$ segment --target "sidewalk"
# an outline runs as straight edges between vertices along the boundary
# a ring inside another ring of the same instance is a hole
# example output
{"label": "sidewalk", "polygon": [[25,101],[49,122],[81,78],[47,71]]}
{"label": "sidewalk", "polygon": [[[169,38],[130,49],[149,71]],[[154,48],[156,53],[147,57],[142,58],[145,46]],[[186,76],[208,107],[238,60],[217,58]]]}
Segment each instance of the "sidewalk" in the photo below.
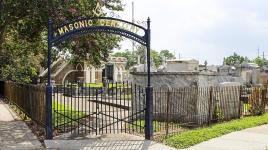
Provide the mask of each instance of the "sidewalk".
{"label": "sidewalk", "polygon": [[196,145],[187,149],[188,150],[268,150],[268,125],[262,125],[262,126],[246,129],[241,131],[235,132],[216,138]]}
{"label": "sidewalk", "polygon": [[32,133],[31,131],[25,123],[19,119],[11,109],[5,103],[0,100],[0,150],[32,150],[43,149],[42,145]]}
{"label": "sidewalk", "polygon": [[64,150],[177,150],[174,148],[172,148],[168,146],[148,140],[144,140],[144,137],[137,136],[130,134],[123,133],[119,134],[112,134],[93,136],[95,135],[89,135],[85,137],[78,137],[74,139],[72,138],[69,139],[69,136],[65,137],[55,137],[54,140],[45,140],[45,144],[47,148],[51,149]]}
{"label": "sidewalk", "polygon": [[42,147],[41,143],[37,139],[32,133],[26,124],[18,118],[6,104],[0,100],[0,150],[38,150],[42,149],[42,150],[46,149],[69,150],[87,150],[91,149],[106,150],[110,149],[123,150],[176,150],[173,148],[169,147],[162,144],[146,140],[142,137],[137,136],[128,134],[104,135],[97,137],[91,137],[83,139],[71,139],[59,137],[55,137],[54,140],[45,140],[46,148]]}

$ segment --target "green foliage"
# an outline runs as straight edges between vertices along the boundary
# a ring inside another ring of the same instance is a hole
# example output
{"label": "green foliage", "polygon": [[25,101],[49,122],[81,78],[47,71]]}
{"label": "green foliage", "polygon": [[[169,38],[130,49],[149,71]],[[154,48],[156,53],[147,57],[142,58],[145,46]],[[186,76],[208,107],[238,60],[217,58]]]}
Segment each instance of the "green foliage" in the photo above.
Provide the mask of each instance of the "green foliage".
{"label": "green foliage", "polygon": [[[123,57],[127,58],[128,62],[127,63],[127,68],[129,68],[137,64],[138,63],[137,58],[138,60],[138,56],[140,56],[140,60],[142,64],[144,64],[146,60],[145,61],[146,49],[144,46],[139,46],[136,51],[132,52],[131,52],[128,50],[127,50],[123,52],[117,52],[113,54],[113,56],[118,57]],[[151,57],[155,66],[158,67],[163,63],[163,61],[170,59],[175,59],[174,53],[173,55],[169,50],[161,50],[160,52],[153,50],[151,50]]]}
{"label": "green foliage", "polygon": [[230,65],[241,64],[245,61],[245,57],[239,55],[235,53],[234,54],[226,58],[224,58],[224,62],[226,65]]}
{"label": "green foliage", "polygon": [[10,32],[11,33],[6,36],[5,41],[2,45],[3,48],[1,53],[0,54],[0,77],[1,79],[10,80],[23,83],[31,83],[31,82],[36,80],[38,73],[38,69],[41,65],[41,61],[44,57],[44,53],[45,43],[44,41],[40,41],[28,43],[26,39],[20,39],[18,36],[18,32],[14,31]]}
{"label": "green foliage", "polygon": [[[141,127],[142,131],[141,129],[142,133],[144,130],[143,130],[145,127],[145,120],[137,120],[132,123],[134,124],[129,124],[129,128],[132,129],[138,129],[138,131]],[[153,128],[154,132],[160,132],[161,130],[161,126],[164,126],[165,124],[165,122],[153,121]]]}
{"label": "green foliage", "polygon": [[151,56],[153,60],[153,62],[156,67],[158,67],[162,64],[163,60],[160,56],[159,54],[160,53],[154,50],[151,51]]}
{"label": "green foliage", "polygon": [[[103,2],[100,0],[81,0],[77,1],[57,0],[50,1],[34,0],[29,0],[25,1],[19,0],[1,0],[0,3],[0,79],[7,79],[15,81],[28,83],[33,81],[38,75],[40,67],[46,67],[47,55],[47,21],[49,17],[52,17],[55,25],[59,25],[63,22],[67,22],[79,17],[94,16],[105,16],[104,9],[112,11],[121,11],[123,8],[120,0],[110,0]],[[54,60],[55,60],[60,50],[64,52],[69,51],[72,55],[71,59],[76,62],[86,61],[91,64],[96,66],[100,65],[100,61],[105,61],[113,48],[118,47],[118,42],[122,39],[117,36],[100,33],[96,34],[86,35],[80,38],[75,38],[70,42],[65,42],[60,45],[52,52]]]}
{"label": "green foliage", "polygon": [[173,54],[168,50],[161,50],[159,54],[161,58],[162,59],[166,60],[175,59],[176,58],[174,54]]}
{"label": "green foliage", "polygon": [[136,58],[135,57],[135,53],[134,55],[131,51],[127,50],[123,51],[125,52],[117,52],[112,55],[115,57],[125,57],[127,59],[127,63],[126,68],[129,69],[130,67],[135,65],[136,64],[137,64]]}
{"label": "green foliage", "polygon": [[252,60],[252,62],[258,64],[259,66],[268,65],[268,60],[267,59],[259,58],[261,57],[256,57],[256,58]]}
{"label": "green foliage", "polygon": [[213,114],[217,120],[218,122],[222,122],[224,119],[224,115],[222,111],[218,105],[217,105],[215,109]]}
{"label": "green foliage", "polygon": [[[174,54],[173,54],[168,50],[162,50],[159,52],[155,50],[151,50],[151,58],[155,66],[158,67],[163,63],[163,61],[170,59],[174,59],[175,58]],[[139,54],[140,57],[141,55],[141,63],[143,63],[147,60],[145,60],[146,48],[144,46],[141,46],[137,47],[137,49],[136,53],[133,57],[137,58]]]}
{"label": "green foliage", "polygon": [[[59,125],[58,126],[68,123],[71,124],[71,122],[72,122],[73,125],[77,122],[73,122],[71,121],[75,120],[79,118],[85,117],[87,115],[84,112],[80,111],[78,111],[74,108],[68,105],[57,102],[54,100],[52,104],[52,109],[55,110],[56,110],[62,114],[66,115],[68,117],[63,117],[59,114],[56,114],[54,110],[52,116],[52,122],[53,126]],[[72,120],[70,119],[71,117],[72,119]]]}
{"label": "green foliage", "polygon": [[165,138],[165,143],[170,146],[177,148],[186,148],[191,146],[208,140],[214,138],[236,131],[261,125],[266,124],[268,123],[268,113],[265,114],[261,116],[256,116],[248,117],[218,124],[214,125],[210,127],[199,128],[194,130],[187,131],[167,138],[166,140]]}
{"label": "green foliage", "polygon": [[258,57],[255,58],[251,60],[247,57],[244,57],[239,55],[235,53],[234,54],[226,58],[224,58],[224,62],[226,65],[230,65],[241,64],[245,62],[246,62],[250,63],[249,62],[257,64],[259,66],[268,65],[268,60],[264,58]]}

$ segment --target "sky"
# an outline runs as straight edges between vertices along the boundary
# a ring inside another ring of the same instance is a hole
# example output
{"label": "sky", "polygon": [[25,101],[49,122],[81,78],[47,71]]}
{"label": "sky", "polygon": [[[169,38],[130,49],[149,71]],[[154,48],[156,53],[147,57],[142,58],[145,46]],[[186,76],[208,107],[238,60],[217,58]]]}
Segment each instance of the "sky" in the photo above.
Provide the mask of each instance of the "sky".
{"label": "sky", "polygon": [[[159,50],[167,49],[175,53],[176,57],[198,59],[200,64],[203,64],[206,59],[209,64],[222,64],[223,58],[231,55],[235,52],[240,55],[252,58],[258,57],[258,48],[261,56],[264,50],[266,59],[268,56],[268,0],[134,0],[135,12],[135,21],[145,21],[149,17],[151,18],[152,38],[152,49],[160,51]],[[125,4],[125,11],[120,14],[121,18],[127,20],[131,21],[131,4],[133,0],[123,0],[123,4]],[[131,49],[131,43],[129,39],[122,42],[122,49]]]}

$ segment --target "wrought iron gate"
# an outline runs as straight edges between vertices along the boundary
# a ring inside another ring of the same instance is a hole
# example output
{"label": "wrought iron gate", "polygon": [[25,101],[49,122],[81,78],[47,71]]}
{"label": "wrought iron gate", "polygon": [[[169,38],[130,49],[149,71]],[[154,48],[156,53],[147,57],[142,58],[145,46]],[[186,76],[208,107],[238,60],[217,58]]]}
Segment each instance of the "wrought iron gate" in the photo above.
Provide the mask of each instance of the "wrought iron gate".
{"label": "wrought iron gate", "polygon": [[53,93],[52,110],[54,133],[59,134],[67,133],[69,132],[73,134],[97,134],[95,135],[114,133],[134,133],[139,134],[144,133],[145,112],[146,108],[145,103],[145,90],[140,86],[127,83],[109,83],[106,88],[101,85],[95,84],[85,84],[79,85],[75,84],[71,84],[59,86],[54,86]]}
{"label": "wrought iron gate", "polygon": [[[53,22],[50,18],[48,21],[48,49],[47,74],[46,101],[46,139],[53,139],[53,124],[55,127],[55,117],[53,120],[53,87],[51,81],[51,53],[52,47],[73,37],[77,35],[89,34],[96,33],[103,33],[114,34],[125,37],[129,39],[133,40],[142,45],[146,46],[147,52],[147,82],[145,102],[146,107],[145,112],[145,120],[143,124],[145,124],[145,138],[150,140],[153,134],[153,88],[151,85],[151,70],[151,59],[150,55],[151,43],[151,22],[149,17],[147,20],[147,27],[142,26],[128,21],[116,18],[108,17],[82,17],[66,23],[57,27],[53,26]],[[66,111],[58,110],[54,113],[59,114],[71,122],[73,120],[72,116],[66,116]],[[81,115],[81,116],[75,119],[79,127],[80,122],[80,118],[83,114],[78,112],[78,116]],[[99,101],[97,95],[96,106],[99,107]],[[100,115],[96,107],[96,118]],[[91,22],[98,22],[101,24],[94,24]],[[130,28],[125,28],[126,26],[130,26]],[[90,114],[84,115],[90,117]],[[117,118],[115,119],[121,119],[122,123],[122,118]],[[139,121],[141,125],[143,121]],[[97,134],[99,132],[95,129]],[[69,28],[73,26],[75,28]],[[65,114],[62,114],[63,111]],[[65,121],[63,124],[65,125]],[[59,122],[62,123],[62,121]],[[72,125],[71,128],[72,131]]]}

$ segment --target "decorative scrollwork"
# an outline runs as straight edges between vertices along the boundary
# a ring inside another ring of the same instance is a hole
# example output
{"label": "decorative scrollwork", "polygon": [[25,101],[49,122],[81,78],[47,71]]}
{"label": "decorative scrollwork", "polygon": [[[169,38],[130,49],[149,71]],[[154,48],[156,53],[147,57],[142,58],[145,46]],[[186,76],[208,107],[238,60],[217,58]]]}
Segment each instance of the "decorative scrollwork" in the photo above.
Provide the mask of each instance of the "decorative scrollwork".
{"label": "decorative scrollwork", "polygon": [[[146,45],[148,41],[147,37],[148,33],[146,27],[142,27],[148,25],[143,21],[139,21],[136,23],[129,22],[121,19],[115,18],[116,14],[112,12],[111,15],[114,17],[100,17],[84,18],[80,18],[71,22],[64,24],[53,29],[52,44],[56,45],[60,42],[62,42],[67,39],[71,37],[73,37],[77,35],[89,33],[99,33],[97,32],[109,33],[119,35],[133,40],[143,45]],[[96,20],[100,21],[98,25],[94,25],[90,24],[95,20]]]}
{"label": "decorative scrollwork", "polygon": [[118,35],[125,37],[129,39],[131,39],[143,45],[147,45],[145,44],[147,43],[144,35],[144,37],[139,36],[134,33],[121,29],[114,28],[110,27],[111,28],[106,27],[100,28],[101,27],[95,28],[94,27],[86,30],[80,30],[74,31],[64,35],[60,36],[53,40],[54,46],[58,44],[63,41],[68,40],[68,39],[73,37],[77,35],[89,34],[96,33],[108,33]]}
{"label": "decorative scrollwork", "polygon": [[145,21],[136,21],[135,23],[141,26],[146,28],[147,26],[147,22]]}

